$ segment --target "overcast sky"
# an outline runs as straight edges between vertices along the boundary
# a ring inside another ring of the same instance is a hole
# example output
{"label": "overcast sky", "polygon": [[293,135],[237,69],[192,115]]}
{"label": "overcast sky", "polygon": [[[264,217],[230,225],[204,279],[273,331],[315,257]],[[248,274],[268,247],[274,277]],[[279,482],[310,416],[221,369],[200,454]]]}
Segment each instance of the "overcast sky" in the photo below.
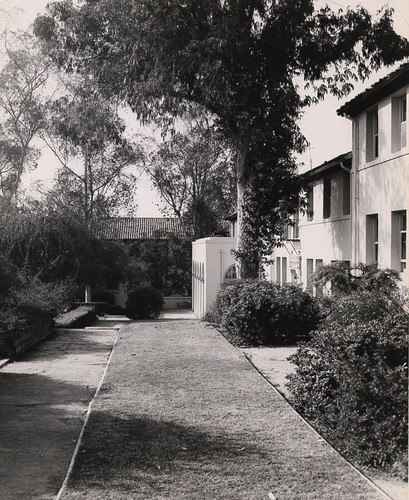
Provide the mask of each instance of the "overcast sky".
{"label": "overcast sky", "polygon": [[[301,124],[302,131],[310,143],[310,148],[301,159],[305,164],[305,168],[314,167],[334,157],[351,149],[351,125],[348,119],[337,116],[336,111],[343,103],[371,85],[393,69],[389,68],[374,74],[365,83],[355,85],[355,89],[349,98],[339,101],[335,98],[328,97],[323,103],[313,107],[306,112]],[[10,22],[14,29],[28,27],[37,15],[43,12],[49,0],[0,0],[0,29]],[[326,3],[334,9],[360,4],[374,14],[385,4],[395,9],[394,15],[395,31],[409,39],[409,0],[372,0],[350,1],[346,0],[326,1],[319,0],[316,4],[320,6]],[[137,216],[161,216],[157,206],[158,200],[147,180],[143,179],[142,185],[138,187],[137,197],[139,206]],[[44,154],[44,160],[40,163],[35,176],[42,178],[50,177],[52,170],[52,166],[56,164],[50,156]]]}

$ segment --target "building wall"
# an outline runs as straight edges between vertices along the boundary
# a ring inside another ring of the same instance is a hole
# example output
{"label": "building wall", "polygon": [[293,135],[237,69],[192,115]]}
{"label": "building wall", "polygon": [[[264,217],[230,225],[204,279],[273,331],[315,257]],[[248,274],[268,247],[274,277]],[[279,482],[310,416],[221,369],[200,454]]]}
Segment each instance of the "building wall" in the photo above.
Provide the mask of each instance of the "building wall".
{"label": "building wall", "polygon": [[[371,228],[371,221],[376,215],[378,228],[377,259],[380,268],[391,268],[401,271],[399,258],[397,254],[397,239],[400,235],[394,226],[397,212],[409,211],[409,140],[407,126],[405,134],[406,146],[401,145],[401,132],[397,124],[397,104],[400,97],[408,94],[408,87],[401,89],[389,97],[384,99],[376,106],[364,111],[354,118],[354,131],[353,144],[355,153],[353,175],[353,198],[354,202],[353,221],[354,232],[352,236],[353,254],[353,264],[361,262],[370,263],[375,260],[373,245],[373,236]],[[378,134],[379,146],[378,157],[372,159],[368,154],[368,149],[372,149],[370,113],[377,109],[378,115]],[[409,286],[409,276],[407,268],[401,275],[404,285]]]}
{"label": "building wall", "polygon": [[192,306],[194,313],[197,317],[203,317],[207,309],[214,303],[219,286],[224,280],[226,271],[236,263],[231,252],[236,246],[236,238],[230,237],[212,237],[197,240],[192,243]]}

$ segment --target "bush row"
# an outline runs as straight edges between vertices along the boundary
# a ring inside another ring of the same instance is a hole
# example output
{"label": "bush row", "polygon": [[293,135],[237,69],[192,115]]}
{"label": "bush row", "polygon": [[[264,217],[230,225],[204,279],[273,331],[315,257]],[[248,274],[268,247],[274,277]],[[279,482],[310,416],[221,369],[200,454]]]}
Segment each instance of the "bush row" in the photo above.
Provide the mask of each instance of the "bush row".
{"label": "bush row", "polygon": [[55,320],[56,326],[60,328],[83,328],[93,323],[97,318],[96,308],[93,306],[82,305],[74,309],[59,316]]}
{"label": "bush row", "polygon": [[354,280],[353,287],[338,288],[336,297],[326,300],[324,318],[308,344],[301,346],[296,354],[289,359],[295,364],[295,373],[289,376],[288,386],[293,404],[297,410],[309,420],[342,452],[357,462],[379,468],[388,468],[405,475],[406,471],[408,404],[408,345],[409,317],[405,309],[405,300],[396,285],[396,273],[367,268],[359,280]]}

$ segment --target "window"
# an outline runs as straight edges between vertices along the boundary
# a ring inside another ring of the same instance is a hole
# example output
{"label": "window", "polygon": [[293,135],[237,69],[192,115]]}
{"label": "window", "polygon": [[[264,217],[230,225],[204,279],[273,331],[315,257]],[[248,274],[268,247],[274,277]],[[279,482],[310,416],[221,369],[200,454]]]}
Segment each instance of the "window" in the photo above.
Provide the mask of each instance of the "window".
{"label": "window", "polygon": [[379,134],[378,113],[377,109],[367,113],[367,141],[366,160],[371,161],[379,157]]}
{"label": "window", "polygon": [[406,257],[407,253],[406,249],[407,235],[407,215],[405,210],[403,211],[392,212],[392,240],[391,244],[392,258],[392,268],[402,272],[406,270]]}
{"label": "window", "polygon": [[392,152],[396,152],[407,146],[407,99],[406,94],[392,99],[392,141],[391,139],[392,146]]}
{"label": "window", "polygon": [[314,188],[312,184],[308,187],[307,192],[307,220],[309,221],[313,220],[314,210]]}
{"label": "window", "polygon": [[233,265],[226,270],[224,279],[227,280],[232,280],[237,279],[237,274],[236,267],[237,266]]}
{"label": "window", "polygon": [[[322,296],[323,294],[323,285],[321,284],[316,286],[316,296]],[[323,266],[323,260],[321,259],[316,259],[315,262],[315,268],[316,270],[321,267]]]}
{"label": "window", "polygon": [[343,171],[343,215],[350,215],[351,212],[350,207],[350,203],[351,195],[350,197],[351,184],[350,180],[351,176],[350,172]]}
{"label": "window", "polygon": [[369,264],[378,262],[379,247],[378,234],[378,217],[377,213],[372,215],[367,215],[366,218],[366,263]]}
{"label": "window", "polygon": [[331,214],[331,178],[327,177],[329,178],[324,178],[323,191],[323,218],[329,218]]}
{"label": "window", "polygon": [[292,222],[287,225],[285,233],[286,233],[286,239],[289,240],[295,240],[299,239],[299,216],[300,215],[296,214],[291,219]]}
{"label": "window", "polygon": [[313,259],[307,259],[306,263],[307,265],[307,291],[311,293],[313,293],[312,275],[313,273]]}
{"label": "window", "polygon": [[281,279],[281,259],[282,258],[278,257],[276,259],[276,282],[279,283],[280,283]]}
{"label": "window", "polygon": [[282,257],[282,283],[286,283],[287,281],[287,259],[286,257]]}

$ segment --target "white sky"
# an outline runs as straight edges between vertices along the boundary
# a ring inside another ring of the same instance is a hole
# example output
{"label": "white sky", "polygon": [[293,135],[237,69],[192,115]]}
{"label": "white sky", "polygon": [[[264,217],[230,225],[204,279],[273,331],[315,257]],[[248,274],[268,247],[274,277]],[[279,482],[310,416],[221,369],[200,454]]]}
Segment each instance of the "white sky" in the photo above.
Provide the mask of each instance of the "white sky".
{"label": "white sky", "polygon": [[[356,95],[390,72],[394,68],[385,68],[373,75],[363,84],[356,84],[355,89],[350,96],[340,101],[330,96],[323,102],[309,109],[301,122],[301,129],[310,144],[310,148],[300,159],[305,163],[305,168],[314,167],[334,157],[351,149],[351,125],[348,119],[337,116],[336,111],[342,104]],[[0,30],[10,23],[13,29],[26,28],[34,19],[37,15],[43,12],[49,0],[0,0]],[[320,6],[327,3],[334,10],[345,7],[360,4],[374,14],[384,5],[388,5],[394,9],[394,28],[401,35],[409,39],[409,0],[363,0],[359,1],[339,0],[318,0],[315,5]],[[136,216],[162,216],[158,206],[159,198],[152,187],[147,176],[143,176],[138,184],[137,194],[138,210]],[[27,181],[32,182],[36,179],[46,179],[52,177],[57,162],[48,154],[44,154],[35,173]],[[130,124],[132,128],[138,129],[136,120]],[[133,120],[128,118],[128,122]]]}

